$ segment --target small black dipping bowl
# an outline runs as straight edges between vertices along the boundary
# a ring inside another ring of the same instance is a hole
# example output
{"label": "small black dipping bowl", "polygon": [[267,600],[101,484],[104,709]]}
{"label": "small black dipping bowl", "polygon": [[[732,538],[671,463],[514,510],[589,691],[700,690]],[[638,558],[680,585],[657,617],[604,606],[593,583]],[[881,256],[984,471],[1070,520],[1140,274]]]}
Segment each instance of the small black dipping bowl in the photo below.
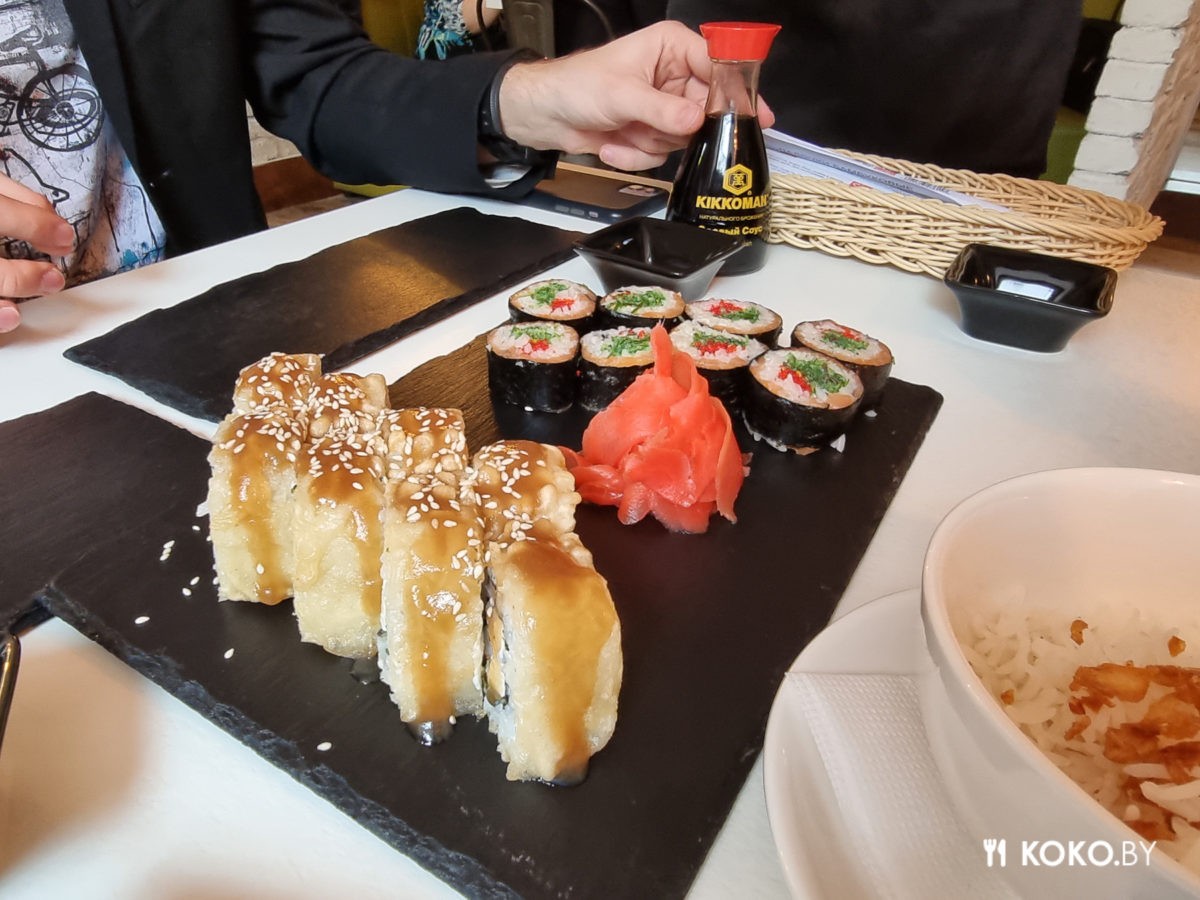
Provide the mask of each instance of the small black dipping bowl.
{"label": "small black dipping bowl", "polygon": [[680,222],[638,217],[620,222],[588,235],[575,243],[575,251],[588,261],[600,278],[606,292],[633,285],[661,286],[677,291],[688,300],[698,300],[708,288],[723,262],[748,243],[743,239]]}
{"label": "small black dipping bowl", "polygon": [[1038,352],[1056,352],[1063,349],[1071,336],[1086,323],[1106,316],[1112,305],[1118,273],[1100,265],[1016,249],[971,243],[958,254],[945,272],[944,281],[958,298],[962,315],[961,328],[966,334],[978,339]]}

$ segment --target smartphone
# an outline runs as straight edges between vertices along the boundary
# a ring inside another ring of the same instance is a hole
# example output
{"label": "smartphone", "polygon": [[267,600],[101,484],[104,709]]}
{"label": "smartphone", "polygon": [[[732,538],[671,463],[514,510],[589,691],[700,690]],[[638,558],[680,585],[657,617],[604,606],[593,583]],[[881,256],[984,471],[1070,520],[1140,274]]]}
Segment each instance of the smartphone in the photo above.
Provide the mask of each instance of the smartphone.
{"label": "smartphone", "polygon": [[666,205],[670,191],[667,187],[624,180],[619,174],[615,177],[559,164],[553,177],[543,180],[519,202],[535,207],[602,222],[610,223],[655,212]]}

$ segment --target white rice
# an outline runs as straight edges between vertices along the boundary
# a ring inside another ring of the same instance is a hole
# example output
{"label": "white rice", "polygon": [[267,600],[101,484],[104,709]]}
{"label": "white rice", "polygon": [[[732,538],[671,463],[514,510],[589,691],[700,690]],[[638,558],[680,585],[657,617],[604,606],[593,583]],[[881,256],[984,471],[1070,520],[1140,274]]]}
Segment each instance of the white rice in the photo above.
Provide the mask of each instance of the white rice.
{"label": "white rice", "polygon": [[766,346],[753,338],[720,331],[689,320],[683,322],[670,331],[670,337],[674,347],[688,354],[703,368],[725,369],[747,364],[767,350]]}
{"label": "white rice", "polygon": [[[539,361],[554,362],[569,359],[576,354],[579,340],[577,332],[571,327],[555,322],[544,321],[509,324],[495,329],[489,334],[488,345],[492,351],[508,358],[527,358]],[[540,337],[548,338],[545,342],[535,339]]]}
{"label": "white rice", "polygon": [[[1083,614],[1056,613],[1024,607],[1020,597],[996,598],[988,608],[973,611],[954,623],[956,634],[971,666],[1008,715],[1055,764],[1115,816],[1126,822],[1137,820],[1138,806],[1128,803],[1121,786],[1126,777],[1167,779],[1166,767],[1153,763],[1118,764],[1104,757],[1105,731],[1126,722],[1140,722],[1151,702],[1166,693],[1166,689],[1153,684],[1143,700],[1135,703],[1116,700],[1113,706],[1087,712],[1092,722],[1070,742],[1064,736],[1078,718],[1069,708],[1070,685],[1078,668],[1106,663],[1200,667],[1200,620],[1168,626],[1132,607],[1098,606]],[[1143,782],[1143,795],[1172,813],[1171,824],[1177,839],[1158,842],[1160,850],[1200,875],[1200,769],[1191,769],[1192,780],[1182,785]],[[1072,639],[1071,625],[1078,618],[1088,623],[1079,645]],[[1187,648],[1171,657],[1167,642],[1173,637],[1183,638]],[[1003,698],[1011,690],[1011,703]]]}
{"label": "white rice", "polygon": [[[815,407],[844,408],[861,398],[863,390],[860,378],[840,362],[805,348],[768,351],[758,356],[751,364],[751,375],[773,393],[791,402]],[[800,366],[813,365],[829,373],[838,386],[835,390],[827,390],[827,385],[818,381],[808,382],[808,387],[786,375],[798,360]]]}

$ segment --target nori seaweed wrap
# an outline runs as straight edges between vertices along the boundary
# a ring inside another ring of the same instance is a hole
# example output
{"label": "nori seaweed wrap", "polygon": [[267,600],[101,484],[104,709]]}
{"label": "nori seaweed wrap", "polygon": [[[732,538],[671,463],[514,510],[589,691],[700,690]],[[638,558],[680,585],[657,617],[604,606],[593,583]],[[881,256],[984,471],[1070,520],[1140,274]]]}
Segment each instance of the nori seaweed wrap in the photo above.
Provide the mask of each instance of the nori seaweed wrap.
{"label": "nori seaweed wrap", "polygon": [[856,373],[838,361],[806,348],[772,350],[759,356],[750,365],[750,384],[744,400],[743,419],[751,433],[777,449],[804,452],[829,442],[845,431],[861,405],[862,383]]}
{"label": "nori seaweed wrap", "polygon": [[685,320],[670,332],[671,341],[675,348],[689,355],[695,363],[698,371],[708,380],[710,393],[722,401],[728,411],[733,412],[740,409],[749,384],[748,368],[752,360],[767,350],[763,344],[752,338],[724,332],[698,323],[692,320]]}
{"label": "nori seaweed wrap", "polygon": [[862,404],[864,409],[869,409],[877,404],[893,366],[893,356],[889,347],[882,342],[861,332],[828,319],[801,322],[792,330],[791,343],[794,347],[804,346],[838,360],[857,373],[862,381],[864,394]]}
{"label": "nori seaweed wrap", "polygon": [[522,407],[529,411],[563,412],[573,405],[577,389],[577,362],[579,339],[577,332],[569,326],[557,323],[537,321],[504,325],[492,330],[486,338],[489,388],[493,401]]}
{"label": "nori seaweed wrap", "polygon": [[596,411],[604,409],[642,373],[653,364],[653,353],[650,341],[651,328],[642,327],[632,328],[620,327],[591,332],[581,338],[579,402],[586,409]]}

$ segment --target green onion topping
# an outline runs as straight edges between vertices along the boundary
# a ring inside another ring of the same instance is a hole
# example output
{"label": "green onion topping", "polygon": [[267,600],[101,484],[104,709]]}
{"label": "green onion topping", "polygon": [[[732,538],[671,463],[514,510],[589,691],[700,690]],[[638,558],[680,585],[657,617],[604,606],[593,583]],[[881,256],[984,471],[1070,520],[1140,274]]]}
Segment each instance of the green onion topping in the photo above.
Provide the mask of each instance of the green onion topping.
{"label": "green onion topping", "polygon": [[552,303],[558,294],[566,289],[567,285],[561,282],[554,281],[539,285],[533,289],[530,293],[531,298],[539,305],[548,305]]}
{"label": "green onion topping", "polygon": [[823,390],[829,393],[837,393],[850,382],[846,377],[831,369],[827,362],[809,357],[799,358],[793,354],[788,353],[784,364],[786,368],[800,374],[809,385]]}
{"label": "green onion topping", "polygon": [[631,334],[622,334],[614,335],[602,344],[601,353],[606,356],[615,357],[633,356],[643,353],[650,348],[650,337],[647,332],[645,335]]}
{"label": "green onion topping", "polygon": [[665,304],[666,296],[661,290],[651,289],[646,291],[636,292],[624,292],[614,295],[609,302],[610,307],[615,310],[636,313],[649,308],[661,307]]}
{"label": "green onion topping", "polygon": [[869,345],[867,341],[854,336],[846,331],[825,330],[822,335],[822,339],[827,343],[846,351],[861,351],[866,349]]}

